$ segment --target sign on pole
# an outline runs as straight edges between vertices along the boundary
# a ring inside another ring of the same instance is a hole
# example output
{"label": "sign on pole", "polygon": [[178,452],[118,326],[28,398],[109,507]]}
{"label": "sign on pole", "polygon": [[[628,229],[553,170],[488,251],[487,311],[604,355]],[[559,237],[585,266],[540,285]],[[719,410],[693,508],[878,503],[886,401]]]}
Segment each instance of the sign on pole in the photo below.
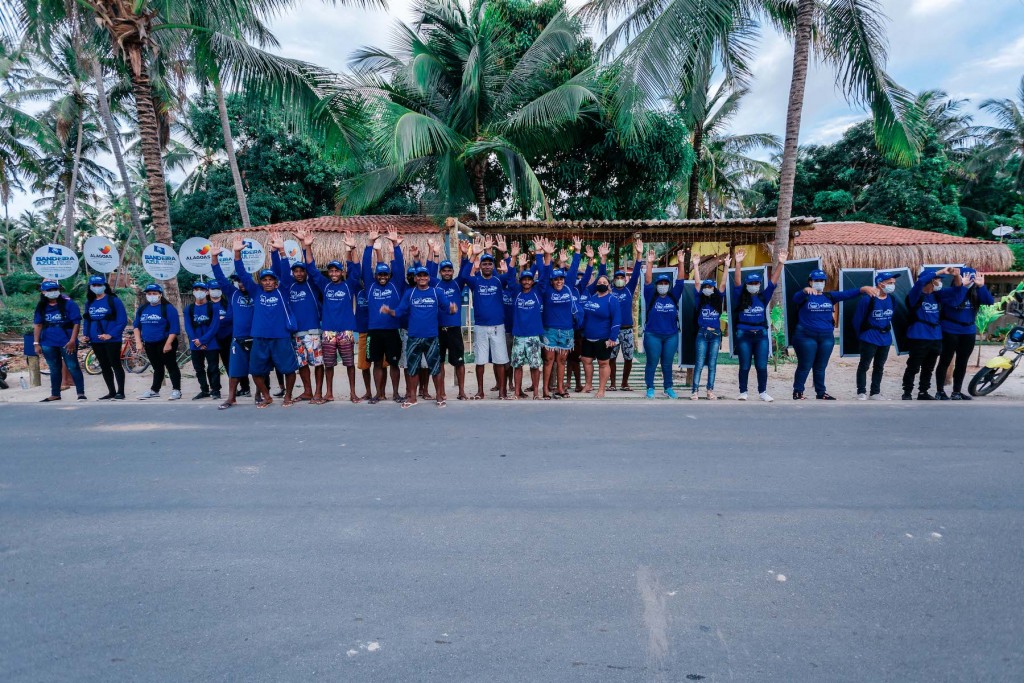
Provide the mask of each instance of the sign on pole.
{"label": "sign on pole", "polygon": [[303,260],[303,254],[301,245],[295,240],[284,240],[284,248],[285,256],[288,260],[290,266]]}
{"label": "sign on pole", "polygon": [[208,276],[212,275],[211,259],[213,251],[216,247],[206,238],[194,237],[184,241],[179,250],[179,258],[182,266],[186,271],[198,275]]}
{"label": "sign on pole", "polygon": [[247,272],[252,273],[256,272],[264,267],[266,256],[262,245],[256,240],[250,238],[246,238],[242,240],[243,246],[241,253],[241,260]]}
{"label": "sign on pole", "polygon": [[32,255],[31,264],[34,271],[45,279],[59,280],[71,277],[78,271],[79,263],[77,254],[67,247],[55,244],[48,244],[37,249]]}
{"label": "sign on pole", "polygon": [[89,267],[100,273],[110,273],[117,269],[119,262],[119,253],[115,245],[109,238],[102,236],[94,236],[87,239],[84,245],[83,256]]}
{"label": "sign on pole", "polygon": [[158,280],[170,280],[176,277],[180,269],[179,259],[173,248],[165,244],[159,243],[154,243],[147,246],[144,250],[142,256],[144,268],[149,275]]}

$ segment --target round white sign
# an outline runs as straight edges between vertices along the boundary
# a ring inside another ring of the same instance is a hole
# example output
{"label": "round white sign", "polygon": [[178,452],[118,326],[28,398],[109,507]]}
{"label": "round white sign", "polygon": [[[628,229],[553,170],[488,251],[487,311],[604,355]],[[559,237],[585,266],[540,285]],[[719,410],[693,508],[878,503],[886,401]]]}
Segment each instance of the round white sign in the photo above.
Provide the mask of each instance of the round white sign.
{"label": "round white sign", "polygon": [[225,248],[221,248],[218,258],[219,265],[225,277],[229,278],[235,271],[233,256],[233,252],[229,249]]}
{"label": "round white sign", "polygon": [[83,256],[89,267],[101,273],[111,273],[119,266],[119,253],[115,245],[109,238],[101,236],[93,236],[86,240],[84,247]]}
{"label": "round white sign", "polygon": [[290,264],[295,264],[295,263],[303,260],[303,254],[301,245],[295,240],[286,240],[284,243],[284,247],[285,257],[289,260]]}
{"label": "round white sign", "polygon": [[159,243],[154,243],[147,246],[144,250],[142,255],[144,270],[154,278],[158,280],[170,280],[176,277],[180,268],[179,259],[173,248],[165,244]]}
{"label": "round white sign", "polygon": [[264,267],[266,256],[262,245],[256,240],[249,238],[244,238],[241,254],[241,260],[247,272],[252,273],[256,272]]}
{"label": "round white sign", "polygon": [[60,280],[73,276],[78,270],[79,263],[77,254],[69,248],[55,244],[48,244],[36,250],[33,254],[31,261],[32,267],[35,272],[45,279]]}
{"label": "round white sign", "polygon": [[179,249],[178,254],[181,265],[186,271],[194,274],[207,276],[212,275],[211,256],[215,248],[207,238],[194,237],[185,241]]}

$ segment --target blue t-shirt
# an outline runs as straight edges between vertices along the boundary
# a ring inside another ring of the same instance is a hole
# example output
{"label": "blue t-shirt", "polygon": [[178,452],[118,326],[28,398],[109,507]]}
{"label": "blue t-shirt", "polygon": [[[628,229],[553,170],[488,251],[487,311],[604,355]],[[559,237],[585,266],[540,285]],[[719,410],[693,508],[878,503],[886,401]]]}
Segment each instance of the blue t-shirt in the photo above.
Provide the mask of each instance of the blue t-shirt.
{"label": "blue t-shirt", "polygon": [[416,338],[433,338],[438,336],[442,311],[448,311],[450,304],[449,300],[439,288],[429,287],[425,289],[415,287],[406,291],[396,311],[396,316],[408,319],[408,336]]}
{"label": "blue t-shirt", "polygon": [[[143,342],[150,343],[163,341],[171,334],[180,335],[180,326],[177,309],[169,303],[165,304],[152,304],[146,303],[137,310],[133,325],[140,333]],[[162,308],[166,308],[166,317],[160,314]]]}
{"label": "blue t-shirt", "polygon": [[585,340],[598,341],[606,340],[617,341],[620,329],[621,307],[618,299],[610,295],[600,296],[592,292],[583,304],[585,316],[582,334]]}
{"label": "blue t-shirt", "polygon": [[702,293],[697,293],[696,310],[696,324],[700,330],[711,329],[721,332],[721,317],[724,306],[724,300],[720,289],[716,288],[710,297],[704,297]]}
{"label": "blue t-shirt", "polygon": [[[121,343],[124,330],[127,324],[127,314],[123,302],[116,296],[106,295],[102,299],[97,298],[87,305],[83,333],[89,338],[92,343],[115,342]],[[101,334],[110,335],[111,339],[107,340],[98,339]],[[113,317],[110,316],[113,310]]]}
{"label": "blue t-shirt", "polygon": [[[641,272],[640,263],[636,262],[627,282],[623,288],[612,287],[611,293],[619,301],[621,308],[620,312],[621,326],[628,328],[634,326],[633,309],[633,301]],[[599,264],[599,275],[606,275],[606,268],[605,264]]]}
{"label": "blue t-shirt", "polygon": [[58,303],[60,299],[54,300],[52,304],[48,302],[41,313],[37,310],[34,316],[34,323],[42,325],[40,336],[40,345],[45,346],[66,346],[70,340],[74,325],[82,320],[80,309],[74,301],[62,295],[64,303],[63,307]]}
{"label": "blue t-shirt", "polygon": [[505,320],[505,313],[502,295],[504,291],[504,282],[495,271],[490,278],[486,278],[481,275],[471,275],[472,263],[467,261],[463,266],[460,276],[470,289],[472,293],[475,324],[481,326],[492,326],[503,325]]}
{"label": "blue t-shirt", "polygon": [[[548,329],[567,330],[574,330],[573,311],[575,309],[582,313],[581,305],[577,294],[572,286],[568,284],[569,278],[565,277],[566,281],[561,290],[557,290],[550,284],[551,267],[544,266],[539,273],[540,278],[537,284],[541,295],[543,305],[542,316],[543,327]],[[578,261],[578,255],[574,257],[574,261]]]}
{"label": "blue t-shirt", "polygon": [[764,329],[768,328],[767,315],[768,305],[777,285],[769,280],[759,293],[751,296],[751,303],[744,310],[739,308],[741,299],[746,291],[744,284],[737,287],[733,285],[732,295],[734,307],[737,321],[736,330],[753,330]]}
{"label": "blue t-shirt", "polygon": [[320,328],[326,331],[339,332],[356,331],[355,296],[361,287],[361,282],[358,276],[359,268],[350,261],[347,265],[347,277],[336,283],[312,266],[308,272],[310,278],[322,294],[323,298]]}
{"label": "blue t-shirt", "polygon": [[853,318],[853,322],[858,332],[858,338],[862,342],[878,346],[890,346],[892,342],[891,326],[894,313],[893,297],[890,295],[883,299],[863,294],[858,303]]}
{"label": "blue t-shirt", "polygon": [[535,285],[528,293],[522,291],[517,277],[509,277],[510,281],[506,291],[512,300],[513,317],[510,332],[516,337],[544,336],[543,314],[543,303],[541,295]]}
{"label": "blue t-shirt", "polygon": [[679,332],[679,312],[678,303],[684,292],[686,285],[685,281],[680,278],[670,289],[669,293],[663,296],[657,294],[657,284],[653,283],[644,286],[643,295],[648,305],[645,332],[663,335],[670,335]]}
{"label": "blue t-shirt", "polygon": [[825,292],[809,295],[802,289],[796,292],[793,297],[793,303],[798,306],[798,324],[809,331],[820,332],[830,332],[834,330],[834,304],[857,297],[860,293],[859,287],[845,290]]}
{"label": "blue t-shirt", "polygon": [[373,272],[372,259],[373,249],[369,244],[364,250],[362,265],[363,288],[366,292],[367,308],[367,330],[399,329],[400,323],[398,318],[380,312],[381,307],[386,305],[393,310],[397,310],[401,302],[406,288],[404,260],[400,247],[396,245],[394,249],[395,257],[391,264],[391,270],[392,276],[387,284],[383,287],[377,283]]}
{"label": "blue t-shirt", "polygon": [[[941,305],[940,316],[940,325],[943,332],[949,334],[977,335],[976,319],[977,311],[970,300],[970,287],[954,287],[941,290],[936,295]],[[978,305],[993,305],[996,301],[986,286],[976,286]]]}
{"label": "blue t-shirt", "polygon": [[320,329],[321,319],[321,304],[320,300],[322,293],[314,283],[310,272],[316,271],[315,263],[306,263],[307,279],[301,283],[297,282],[292,276],[289,260],[280,258],[278,253],[273,251],[272,256],[273,267],[278,273],[280,280],[280,286],[287,294],[289,303],[299,331],[314,330]]}
{"label": "blue t-shirt", "polygon": [[244,283],[247,288],[252,286],[255,292],[251,295],[253,306],[253,317],[251,329],[251,337],[269,339],[290,338],[298,329],[295,319],[289,307],[285,292],[278,287],[269,292],[265,291],[259,285]]}

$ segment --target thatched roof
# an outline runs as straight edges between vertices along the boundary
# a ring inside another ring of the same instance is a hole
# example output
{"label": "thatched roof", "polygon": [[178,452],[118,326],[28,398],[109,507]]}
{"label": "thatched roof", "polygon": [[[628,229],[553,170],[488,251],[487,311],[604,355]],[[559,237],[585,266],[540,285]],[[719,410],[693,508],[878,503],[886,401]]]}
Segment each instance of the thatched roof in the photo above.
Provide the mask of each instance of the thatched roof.
{"label": "thatched roof", "polygon": [[926,264],[964,263],[983,271],[1007,270],[1013,263],[1013,255],[1007,246],[1000,243],[932,232],[859,222],[820,222],[812,232],[804,232],[794,240],[794,253],[790,255],[791,260],[819,257],[833,285],[837,280],[841,268],[867,268],[880,269],[908,267],[915,273]]}
{"label": "thatched roof", "polygon": [[[539,234],[556,239],[567,239],[576,234],[589,241],[604,241],[621,244],[630,240],[637,233],[647,242],[662,242],[682,244],[705,242],[742,244],[753,244],[774,241],[776,218],[751,218],[692,220],[611,220],[548,221],[536,220],[480,221],[475,220],[461,221],[450,217],[445,224],[450,227],[457,225],[465,231],[486,234],[501,234],[515,236],[527,236]],[[814,229],[816,217],[794,217],[790,223],[795,233]]]}
{"label": "thatched roof", "polygon": [[[343,239],[346,232],[351,234],[355,241],[360,255],[368,240],[368,232],[375,229],[385,234],[391,229],[395,229],[404,237],[403,250],[408,256],[410,246],[416,245],[425,255],[427,251],[427,240],[431,238],[444,240],[443,228],[426,216],[377,215],[371,216],[337,216],[333,215],[254,227],[250,230],[235,229],[212,235],[210,240],[215,244],[229,248],[234,237],[239,234],[257,240],[266,250],[271,231],[281,233],[284,239],[294,239],[297,231],[305,230],[314,233],[313,254],[317,264],[322,265],[334,259],[343,259],[345,255]],[[390,243],[387,239],[379,241],[384,249],[386,261],[392,258]],[[412,261],[407,258],[407,266]]]}

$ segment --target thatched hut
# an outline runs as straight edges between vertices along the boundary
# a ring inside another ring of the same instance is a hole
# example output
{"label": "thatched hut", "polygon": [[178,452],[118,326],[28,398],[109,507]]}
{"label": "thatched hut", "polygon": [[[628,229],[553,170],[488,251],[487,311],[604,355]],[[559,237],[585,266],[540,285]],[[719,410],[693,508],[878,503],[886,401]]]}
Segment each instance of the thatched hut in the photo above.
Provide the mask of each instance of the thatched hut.
{"label": "thatched hut", "polygon": [[1007,246],[998,242],[961,237],[940,233],[861,222],[817,222],[812,231],[804,231],[794,239],[794,247],[789,258],[796,259],[820,257],[832,285],[837,284],[839,269],[868,268],[880,269],[908,267],[915,273],[925,264],[965,263],[981,271],[1005,271],[1013,264],[1013,254]]}
{"label": "thatched hut", "polygon": [[[407,216],[387,215],[365,216],[332,216],[334,215],[255,227],[251,229],[234,229],[212,235],[211,240],[214,244],[229,248],[235,236],[239,235],[257,240],[267,251],[271,231],[280,233],[284,239],[296,239],[296,232],[304,230],[314,233],[315,238],[312,249],[317,264],[324,264],[334,259],[342,259],[346,253],[343,240],[346,233],[350,233],[354,239],[360,256],[368,241],[368,233],[372,230],[377,230],[383,235],[393,228],[403,236],[403,251],[408,255],[410,246],[417,246],[423,254],[427,254],[427,240],[432,239],[444,239],[448,236],[439,225],[426,216]],[[381,239],[380,243],[387,261],[393,257],[389,240]]]}

